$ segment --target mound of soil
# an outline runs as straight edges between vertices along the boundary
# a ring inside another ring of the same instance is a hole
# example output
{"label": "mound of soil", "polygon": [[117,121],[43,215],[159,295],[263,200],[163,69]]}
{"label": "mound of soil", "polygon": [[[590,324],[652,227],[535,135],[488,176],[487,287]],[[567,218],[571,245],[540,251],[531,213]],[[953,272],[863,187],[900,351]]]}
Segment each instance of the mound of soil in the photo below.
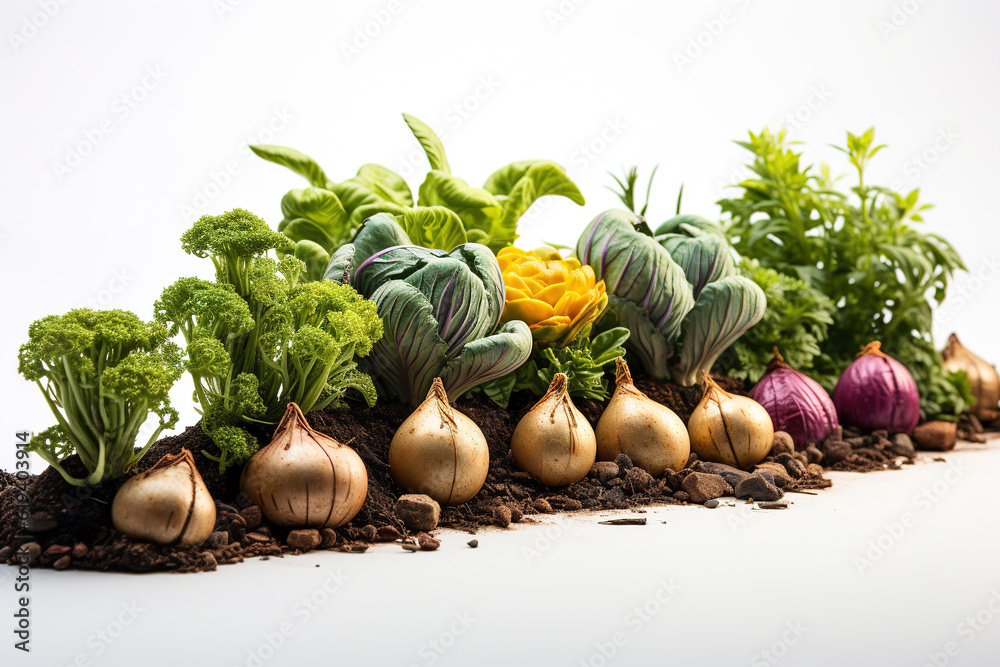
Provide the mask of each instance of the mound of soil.
{"label": "mound of soil", "polygon": [[[21,493],[13,476],[0,472],[0,560],[15,562],[20,552],[36,566],[104,570],[147,571],[201,571],[253,557],[268,557],[300,552],[286,531],[263,522],[259,512],[239,492],[239,470],[220,475],[216,464],[200,453],[212,446],[198,425],[155,443],[135,470],[139,473],[166,455],[189,449],[218,509],[216,533],[201,547],[186,549],[135,542],[112,528],[110,517],[111,502],[122,481],[93,488],[69,486],[51,467],[32,480],[28,489],[30,519],[24,527],[20,521]],[[455,405],[480,427],[489,443],[491,459],[487,480],[477,497],[461,506],[442,508],[439,526],[475,532],[486,526],[506,527],[542,513],[634,508],[657,504],[690,504],[690,495],[681,487],[696,459],[693,455],[686,470],[654,479],[623,456],[577,483],[561,489],[549,489],[515,467],[509,453],[510,438],[518,421],[538,399],[524,393],[513,395],[509,408],[503,411],[480,393]],[[410,407],[382,401],[374,410],[361,405],[307,415],[312,427],[354,447],[368,468],[369,488],[365,506],[349,524],[335,530],[323,529],[319,548],[361,552],[372,542],[397,542],[409,550],[437,548],[437,541],[426,535],[412,536],[394,512],[395,502],[404,491],[395,485],[386,462],[389,444],[395,431],[410,413]],[[682,387],[640,378],[635,382],[646,394],[671,408],[686,422],[702,395],[698,387]],[[796,479],[784,480],[784,492],[823,488],[831,484],[804,454],[796,454],[801,460]],[[600,402],[579,399],[575,404],[595,426],[603,408]],[[723,378],[719,381],[726,390],[743,393],[744,383]],[[72,457],[63,466],[77,476],[84,472],[80,462]],[[772,464],[789,466],[789,453],[768,459]],[[264,428],[255,434],[263,444],[272,434]]]}

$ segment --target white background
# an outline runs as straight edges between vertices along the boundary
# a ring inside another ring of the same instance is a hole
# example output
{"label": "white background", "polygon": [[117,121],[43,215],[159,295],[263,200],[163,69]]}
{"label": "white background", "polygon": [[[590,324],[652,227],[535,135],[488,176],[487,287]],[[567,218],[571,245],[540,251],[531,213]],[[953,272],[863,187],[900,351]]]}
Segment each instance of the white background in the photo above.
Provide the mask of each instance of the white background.
{"label": "white background", "polygon": [[[671,216],[679,185],[685,184],[684,211],[715,217],[724,186],[739,179],[746,153],[731,142],[766,125],[786,125],[795,139],[807,142],[806,160],[847,168],[828,145],[875,124],[879,140],[890,145],[871,168],[871,180],[920,190],[934,204],[926,226],[952,240],[975,275],[962,275],[936,329],[939,345],[952,329],[983,357],[997,360],[997,240],[994,199],[996,172],[1000,4],[982,1],[852,0],[718,0],[707,2],[508,0],[502,3],[417,0],[346,2],[178,1],[167,3],[5,1],[0,11],[2,80],[0,185],[6,211],[0,222],[0,266],[4,279],[4,322],[0,331],[1,433],[40,429],[52,423],[39,393],[16,374],[16,352],[31,320],[82,305],[125,308],[147,317],[161,289],[181,275],[210,275],[210,263],[184,255],[177,240],[195,215],[244,206],[276,224],[281,194],[305,181],[248,153],[248,141],[293,146],[315,157],[335,180],[347,179],[364,162],[379,162],[405,175],[415,191],[427,166],[399,113],[413,113],[442,132],[454,171],[476,186],[509,161],[542,157],[564,163],[588,199],[584,209],[562,200],[532,211],[522,230],[528,248],[543,239],[570,244],[592,216],[618,203],[604,187],[623,165],[660,166],[649,211],[654,223]],[[186,376],[173,391],[183,425],[195,422]],[[594,569],[607,577],[628,566],[628,552]],[[12,467],[13,447],[0,448],[0,467]],[[894,613],[917,614],[908,603]]]}

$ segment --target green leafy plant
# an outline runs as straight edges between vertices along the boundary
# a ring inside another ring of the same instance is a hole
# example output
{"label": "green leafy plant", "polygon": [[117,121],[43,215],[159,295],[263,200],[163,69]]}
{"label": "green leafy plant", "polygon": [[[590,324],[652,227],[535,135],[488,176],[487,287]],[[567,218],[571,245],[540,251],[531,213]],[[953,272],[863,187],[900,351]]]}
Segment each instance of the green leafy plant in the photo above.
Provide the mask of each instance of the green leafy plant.
{"label": "green leafy plant", "polygon": [[594,269],[597,279],[604,280],[609,294],[607,310],[599,325],[602,329],[621,324],[631,332],[626,346],[650,376],[662,380],[672,378],[685,386],[697,383],[703,373],[708,372],[722,353],[761,318],[766,306],[765,295],[754,282],[737,274],[730,248],[718,231],[705,226],[700,218],[685,216],[665,222],[655,236],[642,217],[628,211],[610,210],[596,217],[581,235],[576,248],[577,256]]}
{"label": "green leafy plant", "polygon": [[551,161],[537,160],[515,162],[493,173],[480,189],[452,174],[442,141],[430,127],[415,117],[404,114],[404,119],[423,148],[431,167],[419,189],[416,201],[405,180],[387,168],[373,164],[363,164],[355,177],[339,183],[329,180],[322,168],[308,156],[294,149],[268,145],[255,145],[250,148],[262,158],[289,168],[307,179],[312,187],[288,192],[282,199],[283,218],[277,229],[294,241],[294,247],[278,253],[289,252],[307,265],[303,280],[319,280],[335,249],[352,239],[363,221],[377,213],[392,214],[415,244],[446,251],[469,241],[489,246],[495,252],[517,239],[517,222],[538,198],[551,195],[563,196],[580,205],[584,204],[583,196],[561,166]]}
{"label": "green leafy plant", "polygon": [[556,373],[564,373],[567,377],[567,391],[571,396],[604,401],[610,397],[605,370],[606,366],[625,354],[624,344],[629,336],[629,330],[619,327],[613,328],[591,337],[591,327],[587,327],[566,347],[544,346],[537,349],[525,363],[513,372],[484,384],[483,392],[501,407],[507,409],[512,392],[527,390],[540,397],[546,393]]}
{"label": "green leafy plant", "polygon": [[264,220],[238,208],[218,216],[203,216],[181,238],[185,252],[211,259],[216,267],[216,282],[183,277],[164,290],[155,307],[157,320],[170,327],[171,335],[182,334],[186,345],[186,368],[194,379],[196,400],[203,416],[202,427],[220,451],[205,455],[219,462],[221,470],[246,461],[259,449],[257,439],[245,429],[249,422],[276,423],[291,400],[304,412],[340,405],[347,390],[355,389],[372,405],[376,397],[371,378],[357,370],[354,356],[366,356],[383,332],[374,304],[361,297],[351,287],[330,281],[298,284],[304,263],[287,253],[279,262],[266,256],[271,249],[290,249],[292,241],[268,228]]}
{"label": "green leafy plant", "polygon": [[[761,266],[758,261],[743,259],[739,266],[741,273],[759,286],[765,294],[767,305],[763,318],[719,359],[720,369],[731,377],[756,382],[764,373],[774,355],[773,346],[779,346],[785,361],[794,368],[816,379],[814,361],[821,353],[821,345],[827,338],[827,327],[833,323],[834,304],[831,300],[801,280]],[[835,384],[837,377],[822,378],[827,385]]]}
{"label": "green leafy plant", "polygon": [[[118,310],[96,311],[76,308],[61,316],[48,316],[33,323],[29,328],[29,340],[19,350],[19,371],[26,379],[37,383],[58,423],[35,435],[28,447],[55,469],[68,483],[79,486],[93,485],[122,476],[142,457],[164,429],[173,428],[179,415],[170,405],[168,392],[182,373],[179,348],[168,340],[167,329],[161,325],[142,322],[134,313]],[[68,473],[61,463],[75,452],[90,475],[79,479]],[[136,438],[151,413],[157,416],[158,424],[146,443],[136,450]]]}
{"label": "green leafy plant", "polygon": [[504,303],[503,280],[496,257],[487,247],[474,243],[461,244],[449,252],[413,245],[401,226],[388,214],[377,214],[365,221],[354,242],[341,247],[333,256],[326,276],[345,281],[374,302],[386,332],[365,361],[382,396],[394,396],[415,406],[425,398],[435,378],[440,377],[451,401],[474,387],[512,372],[527,359],[532,347],[532,335],[526,323],[517,320],[499,325]]}
{"label": "green leafy plant", "polygon": [[920,205],[918,189],[905,194],[868,183],[866,168],[883,146],[875,144],[873,128],[860,135],[848,133],[846,146],[840,148],[856,171],[857,184],[847,190],[838,190],[827,166],[819,169],[801,165],[801,154],[792,151],[783,131],[776,134],[766,130],[738,143],[754,155],[749,167],[755,174],[738,185],[743,194],[719,202],[727,218],[725,228],[738,252],[763,266],[797,278],[832,299],[837,308],[814,366],[827,388],[867,342],[877,340],[914,375],[921,392],[921,407],[929,418],[953,418],[966,404],[960,387],[945,375],[931,335],[932,305],[942,301],[953,272],[966,268],[954,248],[940,236],[921,232],[916,227],[928,205]]}

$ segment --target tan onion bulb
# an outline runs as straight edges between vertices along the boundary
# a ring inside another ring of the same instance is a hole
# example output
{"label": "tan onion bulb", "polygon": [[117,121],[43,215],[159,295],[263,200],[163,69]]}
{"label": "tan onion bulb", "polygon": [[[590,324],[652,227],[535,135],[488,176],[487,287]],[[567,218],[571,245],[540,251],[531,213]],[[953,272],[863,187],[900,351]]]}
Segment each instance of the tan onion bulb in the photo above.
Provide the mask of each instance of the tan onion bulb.
{"label": "tan onion bulb", "polygon": [[178,453],[165,455],[149,469],[130,478],[118,491],[112,503],[112,521],[115,529],[133,538],[161,544],[188,547],[200,545],[211,535],[216,523],[216,510],[214,501],[196,467],[190,450],[183,449]]}
{"label": "tan onion bulb", "polygon": [[512,436],[511,453],[515,464],[547,486],[556,487],[568,485],[584,478],[592,467],[596,457],[596,439],[594,431],[586,419],[573,404],[567,392],[567,376],[562,373],[556,373],[546,393],[519,422]]}
{"label": "tan onion bulb", "polygon": [[730,394],[722,389],[706,374],[703,379],[704,395],[689,420],[688,427],[692,449],[702,460],[721,463],[740,468],[747,468],[762,461],[770,451],[773,444],[774,430],[771,418],[763,406],[748,397]]}
{"label": "tan onion bulb", "polygon": [[981,421],[991,421],[1000,418],[1000,410],[997,405],[1000,400],[1000,377],[993,366],[964,347],[960,342],[957,335],[953,333],[949,338],[948,343],[942,354],[944,361],[943,366],[948,372],[964,371],[969,379],[976,402],[971,410]]}
{"label": "tan onion bulb", "polygon": [[649,398],[634,386],[627,364],[621,357],[616,362],[616,388],[608,405],[597,424],[596,432],[598,460],[613,461],[619,453],[627,454],[634,464],[657,478],[668,469],[679,471],[686,465],[690,455],[690,443],[687,430],[682,420],[669,408]]}
{"label": "tan onion bulb", "polygon": [[442,381],[436,378],[426,398],[403,423],[396,432],[390,444],[388,460],[395,481],[408,492],[425,494],[442,504],[455,505],[468,501],[478,493],[487,477],[489,465],[489,449],[484,434],[473,421],[450,406]]}
{"label": "tan onion bulb", "polygon": [[240,483],[241,490],[272,524],[290,528],[336,528],[350,521],[362,507],[367,496],[368,478],[364,463],[354,450],[333,438],[312,429],[298,406],[293,401],[288,406],[271,442],[256,453],[245,466]]}

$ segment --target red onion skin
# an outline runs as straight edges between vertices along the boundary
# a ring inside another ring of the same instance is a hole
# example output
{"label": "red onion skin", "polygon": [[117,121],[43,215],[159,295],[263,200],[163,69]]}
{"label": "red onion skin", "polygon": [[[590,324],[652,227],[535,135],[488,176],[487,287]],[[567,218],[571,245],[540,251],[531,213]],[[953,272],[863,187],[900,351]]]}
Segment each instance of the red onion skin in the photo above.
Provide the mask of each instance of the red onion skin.
{"label": "red onion skin", "polygon": [[810,444],[821,442],[838,424],[837,410],[827,391],[810,377],[789,367],[768,371],[752,390],[751,397],[765,408],[771,417],[776,431],[784,431],[792,437],[797,450],[803,450]]}
{"label": "red onion skin", "polygon": [[864,353],[846,369],[836,385],[833,398],[841,423],[859,428],[866,432],[883,429],[891,433],[910,433],[919,421],[919,394],[913,377],[902,364],[878,351],[876,346],[873,353]]}

